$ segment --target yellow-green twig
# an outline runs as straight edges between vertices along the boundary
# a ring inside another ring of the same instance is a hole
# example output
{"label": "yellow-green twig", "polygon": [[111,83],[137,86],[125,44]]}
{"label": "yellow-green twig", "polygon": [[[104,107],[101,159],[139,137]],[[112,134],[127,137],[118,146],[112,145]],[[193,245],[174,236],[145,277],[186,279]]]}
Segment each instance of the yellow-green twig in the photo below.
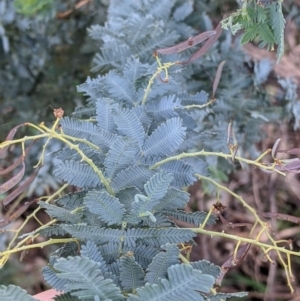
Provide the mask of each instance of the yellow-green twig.
{"label": "yellow-green twig", "polygon": [[[151,169],[155,169],[164,164],[171,161],[179,160],[184,158],[202,156],[214,156],[221,157],[227,159],[232,159],[232,155],[230,154],[225,154],[222,152],[209,152],[202,150],[203,151],[188,153],[182,153],[178,155],[167,158],[158,162],[150,167]],[[286,174],[276,169],[275,168],[275,163],[271,166],[267,166],[259,162],[237,156],[235,156],[235,160],[249,164],[257,167],[263,170],[267,170],[276,172],[284,176],[286,175]]]}
{"label": "yellow-green twig", "polygon": [[162,65],[157,57],[156,57],[159,63],[158,64],[157,70],[150,79],[148,83],[146,90],[145,88],[145,93],[143,98],[142,100],[142,104],[143,106],[146,102],[147,98],[149,94],[155,78],[163,71],[165,71],[167,75],[168,74],[167,70],[172,66],[179,64],[177,63],[179,62],[174,62],[166,63]]}
{"label": "yellow-green twig", "polygon": [[10,250],[8,250],[1,252],[2,257],[3,256],[7,256],[18,252],[35,248],[42,248],[49,245],[56,244],[71,242],[78,242],[78,240],[74,238],[64,238],[60,239],[50,239],[47,241],[35,244],[26,245],[21,247],[17,247]]}
{"label": "yellow-green twig", "polygon": [[[267,230],[265,232],[268,238],[271,242],[273,246],[259,242],[259,237],[261,233],[254,239],[241,237],[233,235],[223,233],[209,231],[199,228],[198,229],[199,233],[204,233],[200,231],[206,231],[206,235],[225,237],[244,242],[248,242],[254,245],[260,246],[263,249],[271,249],[276,251],[278,257],[280,262],[284,268],[285,272],[287,276],[287,283],[291,291],[293,292],[293,288],[291,284],[291,274],[290,272],[291,268],[289,262],[286,264],[281,254],[300,256],[300,252],[291,251],[283,247],[278,247],[276,242]],[[262,221],[256,212],[254,208],[253,208],[245,202],[243,198],[232,191],[228,188],[218,183],[212,179],[198,174],[195,175],[199,178],[210,182],[220,189],[224,190],[233,196],[242,203],[242,205],[248,209],[254,216],[256,221],[255,225],[258,224],[264,229],[269,229],[266,227],[266,223]]]}

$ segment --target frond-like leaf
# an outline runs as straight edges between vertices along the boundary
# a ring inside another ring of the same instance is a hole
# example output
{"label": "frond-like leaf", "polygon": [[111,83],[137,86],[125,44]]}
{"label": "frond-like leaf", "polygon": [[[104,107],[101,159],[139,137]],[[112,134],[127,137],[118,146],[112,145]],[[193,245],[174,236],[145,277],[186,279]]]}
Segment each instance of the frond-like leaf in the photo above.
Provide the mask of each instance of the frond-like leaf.
{"label": "frond-like leaf", "polygon": [[190,165],[193,169],[195,173],[206,176],[208,175],[208,167],[207,163],[203,160],[198,158],[185,158],[185,160],[184,161]]}
{"label": "frond-like leaf", "polygon": [[136,187],[142,190],[143,188],[144,183],[149,180],[150,177],[152,176],[153,172],[147,168],[142,166],[133,166],[128,168],[124,170],[117,174],[117,176],[112,180],[111,185],[112,189],[116,192],[117,192],[124,189],[132,187]]}
{"label": "frond-like leaf", "polygon": [[[84,154],[87,157],[92,160],[94,164],[101,167],[104,161],[104,155],[102,151],[98,150],[96,150],[90,147],[83,143],[78,144],[78,145],[80,149]],[[82,159],[82,155],[78,153],[75,149],[70,149],[69,147],[65,147],[57,152],[57,158],[62,161],[81,161]]]}
{"label": "frond-like leaf", "polygon": [[137,290],[135,289],[144,285],[144,276],[145,276],[144,272],[142,268],[135,260],[133,256],[127,255],[123,257],[122,257],[120,261],[120,278],[122,286],[126,291],[130,291]]}
{"label": "frond-like leaf", "polygon": [[65,290],[71,292],[71,296],[76,296],[83,300],[91,298],[94,298],[94,296],[98,296],[99,298],[104,300],[109,299],[116,301],[123,301],[124,298],[119,288],[113,283],[111,279],[104,279],[104,278],[98,266],[95,262],[84,257],[68,257],[67,259],[63,258],[58,259],[58,260],[54,267],[58,272],[58,277],[64,279],[68,279],[70,282],[65,285]]}
{"label": "frond-like leaf", "polygon": [[[136,115],[140,121],[144,126],[147,130],[148,129],[152,122],[152,119],[148,113],[147,106],[145,105],[136,105],[132,110]],[[143,92],[144,94],[144,91]]]}
{"label": "frond-like leaf", "polygon": [[134,200],[132,204],[132,214],[138,217],[150,216],[151,220],[155,221],[155,218],[151,212],[154,206],[159,203],[160,199],[164,197],[173,179],[173,176],[162,171],[161,171],[151,177],[151,178],[144,186],[147,196],[139,194],[135,195]]}
{"label": "frond-like leaf", "polygon": [[159,204],[154,207],[155,212],[156,211],[160,211],[164,209],[167,210],[174,210],[174,208],[183,209],[184,209],[188,202],[190,198],[190,196],[187,192],[175,189],[176,188],[170,188],[164,198],[161,200]]}
{"label": "frond-like leaf", "polygon": [[60,119],[60,124],[62,128],[64,134],[79,138],[90,140],[91,139],[89,139],[92,134],[96,134],[98,129],[97,126],[90,122],[81,121],[81,120],[73,118],[65,117]]}
{"label": "frond-like leaf", "polygon": [[71,193],[67,194],[57,199],[56,200],[55,202],[59,204],[59,205],[63,207],[67,210],[73,210],[76,208],[83,206],[84,200],[84,198],[87,192],[86,190],[83,190],[79,192]]}
{"label": "frond-like leaf", "polygon": [[124,76],[134,85],[136,84],[137,80],[146,75],[148,70],[149,66],[148,64],[143,64],[140,62],[138,58],[134,58],[133,56],[128,59],[127,60],[125,65],[124,66]]}
{"label": "frond-like leaf", "polygon": [[[59,257],[63,257],[74,256],[78,255],[78,243],[76,242],[70,242],[66,243],[61,247],[56,250],[50,258],[50,264],[52,264],[53,266],[56,256]],[[51,259],[54,258],[54,261]]]}
{"label": "frond-like leaf", "polygon": [[[121,45],[123,46],[118,46],[115,48],[102,48],[101,50],[101,54],[99,53],[96,54],[93,60],[94,66],[91,70],[93,72],[104,71],[108,71],[112,69],[113,68],[118,68],[124,64],[124,62],[125,58],[129,57],[131,54],[130,48],[126,45]],[[112,98],[114,97],[111,94]]]}
{"label": "frond-like leaf", "polygon": [[102,255],[99,250],[97,245],[93,242],[91,241],[87,241],[87,243],[81,246],[81,248],[80,253],[82,257],[86,257],[95,262],[99,264],[99,269],[101,270],[102,274],[104,274],[108,272],[108,269],[106,263],[103,258]]}
{"label": "frond-like leaf", "polygon": [[117,243],[109,242],[109,243],[102,245],[98,247],[104,259],[107,263],[110,263],[116,261],[118,256],[120,255],[119,243]]}
{"label": "frond-like leaf", "polygon": [[52,265],[48,265],[42,268],[42,270],[43,276],[45,280],[50,286],[58,291],[62,291],[65,290],[65,285],[70,281],[67,279],[62,279],[57,276],[57,272]]}
{"label": "frond-like leaf", "polygon": [[56,297],[54,297],[54,301],[80,301],[80,299],[76,298],[78,297],[73,296],[69,293],[65,293]]}
{"label": "frond-like leaf", "polygon": [[157,101],[152,102],[149,106],[149,112],[151,112],[157,121],[159,117],[165,119],[173,118],[178,116],[178,114],[176,110],[181,109],[182,109],[182,107],[180,103],[180,99],[178,98],[174,95],[168,95]]}
{"label": "frond-like leaf", "polygon": [[124,245],[130,247],[135,247],[136,241],[140,241],[144,244],[156,247],[159,247],[168,243],[175,244],[192,241],[190,240],[197,235],[195,233],[189,230],[185,229],[172,228],[160,229],[151,228],[149,229],[137,229],[133,228],[126,231],[125,236]]}
{"label": "frond-like leaf", "polygon": [[134,202],[134,198],[136,194],[142,194],[141,190],[138,189],[134,187],[130,188],[129,188],[122,190],[115,195],[124,206],[126,210],[127,211],[129,212],[132,208],[132,203]]}
{"label": "frond-like leaf", "polygon": [[104,130],[90,122],[80,120],[73,118],[66,117],[61,119],[61,124],[63,132],[68,135],[79,138],[85,139],[102,148],[109,148],[110,145],[115,142],[118,136],[114,134]]}
{"label": "frond-like leaf", "polygon": [[284,52],[284,37],[285,19],[282,12],[282,3],[278,1],[271,3],[270,9],[270,13],[272,22],[272,29],[274,33],[274,37],[275,41],[278,46],[277,51],[277,58],[279,59],[283,56]]}
{"label": "frond-like leaf", "polygon": [[112,106],[113,102],[112,99],[106,98],[99,98],[101,99],[97,99],[96,106],[96,113],[97,113],[96,117],[98,124],[98,126],[102,129],[107,132],[112,132],[112,131],[115,126],[115,125],[112,113]]}
{"label": "frond-like leaf", "polygon": [[205,104],[208,100],[208,93],[202,90],[202,91],[199,92],[193,95],[185,93],[179,94],[179,96],[178,96],[181,101],[181,104],[184,105],[195,105],[193,104],[200,105]]}
{"label": "frond-like leaf", "polygon": [[135,140],[140,148],[142,147],[145,137],[145,135],[143,127],[141,123],[136,115],[132,110],[126,109],[122,109],[117,110],[113,110],[113,114],[115,122],[118,128],[118,132]]}
{"label": "frond-like leaf", "polygon": [[265,23],[261,23],[259,28],[259,32],[263,40],[272,45],[275,41],[274,40],[274,36],[270,27]]}
{"label": "frond-like leaf", "polygon": [[134,161],[135,157],[137,156],[138,148],[136,143],[130,139],[126,137],[118,139],[111,147],[105,159],[104,163],[106,174],[109,178],[112,178],[120,171],[125,169],[131,165]]}
{"label": "frond-like leaf", "polygon": [[177,188],[181,188],[183,187],[192,185],[197,179],[194,175],[194,170],[192,166],[182,161],[171,161],[161,166],[161,169],[165,171],[166,172],[171,173],[174,177],[174,179],[171,185]]}
{"label": "frond-like leaf", "polygon": [[88,187],[92,188],[102,185],[99,176],[95,172],[89,164],[83,163],[75,161],[67,161],[56,164],[53,172],[55,176],[64,181],[72,185],[79,187]]}
{"label": "frond-like leaf", "polygon": [[176,151],[185,138],[186,132],[185,133],[186,128],[182,126],[182,120],[176,116],[175,118],[169,119],[164,123],[162,124],[147,138],[143,147],[143,151],[144,157],[153,156],[167,156],[171,154]]}
{"label": "frond-like leaf", "polygon": [[[199,211],[190,213],[183,211],[181,211],[163,210],[162,213],[168,216],[174,217],[176,219],[192,224],[198,226],[202,224],[206,218],[207,214],[207,212]],[[209,219],[207,221],[206,225],[210,225],[215,224],[216,220],[216,218],[214,215],[210,215]]]}
{"label": "frond-like leaf", "polygon": [[88,118],[92,117],[96,115],[96,110],[94,106],[85,106],[83,107],[79,107],[75,108],[74,112],[72,113],[72,117],[77,118],[88,117]]}
{"label": "frond-like leaf", "polygon": [[207,274],[211,275],[215,278],[217,278],[220,274],[221,271],[219,266],[216,265],[205,260],[201,260],[199,261],[190,263],[194,270],[195,269],[200,270],[203,274]]}
{"label": "frond-like leaf", "polygon": [[49,226],[45,228],[39,229],[36,231],[34,232],[37,233],[42,236],[46,237],[57,236],[64,236],[66,233],[66,231],[61,228],[60,225],[52,225],[54,226]]}
{"label": "frond-like leaf", "polygon": [[152,211],[153,207],[158,204],[161,198],[165,196],[172,180],[173,180],[173,176],[171,174],[167,174],[163,172],[159,172],[152,177],[144,186],[147,196],[140,194],[136,194],[134,198],[134,202],[132,204],[132,209],[131,214],[129,218],[129,222],[132,223],[134,222],[134,217],[140,218],[142,217],[149,216],[154,223],[156,220],[151,211]]}
{"label": "frond-like leaf", "polygon": [[155,212],[153,215],[155,219],[155,221],[151,221],[151,219],[147,218],[143,218],[141,222],[140,220],[140,225],[144,227],[158,228],[174,226],[175,224],[168,219],[168,217],[159,212]]}
{"label": "frond-like leaf", "polygon": [[205,299],[200,295],[199,291],[206,293],[208,293],[214,284],[215,279],[210,275],[205,275],[198,271],[193,269],[190,265],[181,264],[171,266],[168,270],[168,279],[162,279],[157,283],[150,285],[144,287],[137,290],[138,296],[130,295],[128,301],[142,301],[146,300],[149,301],[154,300],[158,301],[177,300],[202,301]]}
{"label": "frond-like leaf", "polygon": [[150,200],[150,201],[154,202],[163,198],[166,194],[170,184],[172,182],[173,178],[172,174],[168,174],[164,172],[160,171],[151,177],[150,179],[144,186],[145,191]]}
{"label": "frond-like leaf", "polygon": [[36,301],[36,299],[35,299],[31,296],[24,290],[14,285],[5,286],[1,285],[0,288],[0,300],[3,301],[14,301],[18,300],[27,301]]}
{"label": "frond-like leaf", "polygon": [[132,251],[134,255],[135,259],[144,269],[147,268],[153,259],[155,255],[159,253],[159,248],[145,245],[143,244],[138,244],[134,249],[130,248]]}
{"label": "frond-like leaf", "polygon": [[37,203],[41,206],[40,207],[45,209],[47,213],[51,218],[56,219],[60,221],[71,223],[77,223],[81,222],[81,216],[76,213],[72,213],[69,211],[63,208],[53,205],[47,203],[42,201],[40,201]]}
{"label": "frond-like leaf", "polygon": [[170,266],[175,265],[179,263],[179,248],[175,245],[171,245],[167,245],[162,247],[165,251],[161,252],[154,257],[151,263],[148,267],[147,269],[147,273],[145,278],[146,282],[151,284],[158,283],[160,278],[166,278],[167,276],[167,271]]}
{"label": "frond-like leaf", "polygon": [[93,226],[79,225],[69,225],[65,224],[60,226],[63,228],[63,229],[74,237],[79,239],[83,241],[89,241],[87,240],[93,241],[97,244],[105,244],[109,242],[119,242],[121,238],[124,234],[124,231],[115,229],[107,229]]}
{"label": "frond-like leaf", "polygon": [[109,225],[117,224],[121,224],[122,220],[125,210],[124,206],[120,203],[118,199],[110,195],[104,190],[100,191],[94,190],[90,190],[85,197],[85,203],[88,209],[93,213],[98,215],[101,220]]}
{"label": "frond-like leaf", "polygon": [[174,11],[173,16],[176,22],[182,21],[194,11],[192,4],[189,2],[185,2]]}
{"label": "frond-like leaf", "polygon": [[124,77],[120,75],[115,71],[113,70],[108,73],[104,79],[103,83],[104,87],[107,91],[109,94],[111,98],[119,100],[129,104],[133,104],[136,100],[136,93],[135,88],[130,81],[129,81]]}
{"label": "frond-like leaf", "polygon": [[235,298],[240,298],[245,297],[249,294],[246,292],[238,292],[236,293],[217,293],[214,295],[209,295],[207,299],[207,300],[212,301],[224,301],[230,298],[237,297]]}

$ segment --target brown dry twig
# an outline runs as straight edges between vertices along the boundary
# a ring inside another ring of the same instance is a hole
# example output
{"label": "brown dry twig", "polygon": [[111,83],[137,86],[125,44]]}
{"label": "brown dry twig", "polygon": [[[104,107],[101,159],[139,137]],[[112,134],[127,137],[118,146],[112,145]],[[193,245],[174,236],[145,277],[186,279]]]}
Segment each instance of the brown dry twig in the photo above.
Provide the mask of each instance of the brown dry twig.
{"label": "brown dry twig", "polygon": [[77,10],[90,2],[92,1],[90,0],[81,0],[80,2],[75,5],[74,9],[71,9],[70,9],[66,11],[61,13],[57,13],[56,18],[61,19],[62,19],[66,18],[70,16],[74,10],[75,9],[76,10]]}

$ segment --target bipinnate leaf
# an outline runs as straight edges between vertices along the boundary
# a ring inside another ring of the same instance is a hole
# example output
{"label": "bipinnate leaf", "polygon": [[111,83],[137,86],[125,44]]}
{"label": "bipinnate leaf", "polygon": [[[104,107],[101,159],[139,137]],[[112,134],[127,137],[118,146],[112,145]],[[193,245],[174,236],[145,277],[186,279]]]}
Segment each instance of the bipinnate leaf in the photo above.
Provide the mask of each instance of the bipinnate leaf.
{"label": "bipinnate leaf", "polygon": [[127,291],[132,291],[144,285],[144,272],[142,268],[135,260],[133,256],[132,257],[130,253],[121,258],[120,263],[120,276],[122,287]]}
{"label": "bipinnate leaf", "polygon": [[224,301],[231,298],[235,297],[240,298],[247,296],[249,294],[246,292],[238,292],[236,293],[217,293],[214,295],[210,295],[208,300],[211,301]]}
{"label": "bipinnate leaf", "polygon": [[164,209],[167,210],[174,210],[174,208],[183,209],[184,209],[190,198],[190,196],[187,192],[180,190],[179,190],[172,187],[168,189],[167,193],[163,199],[154,207],[155,211],[160,211]]}
{"label": "bipinnate leaf", "polygon": [[83,224],[77,225],[72,225],[62,224],[61,226],[63,230],[64,230],[70,234],[74,237],[79,239],[83,241],[89,241],[87,240],[93,241],[97,244],[103,244],[111,242],[119,242],[121,238],[124,234],[124,231],[122,230],[106,228],[102,228],[95,226],[88,226]]}
{"label": "bipinnate leaf", "polygon": [[168,243],[175,244],[189,242],[197,235],[193,231],[186,229],[173,228],[169,227],[170,228],[151,228],[147,229],[137,228],[138,229],[132,228],[127,230],[124,236],[124,243],[125,247],[134,247],[138,244],[142,243],[146,245],[154,246],[155,247],[159,247]]}
{"label": "bipinnate leaf", "polygon": [[182,93],[178,95],[182,105],[190,105],[197,104],[201,105],[206,103],[208,100],[208,93],[202,90],[193,95],[186,93]]}
{"label": "bipinnate leaf", "polygon": [[65,288],[65,292],[70,292],[72,296],[77,296],[81,300],[87,300],[90,298],[94,298],[94,296],[98,296],[102,300],[110,299],[114,301],[120,301],[125,300],[119,288],[115,285],[111,279],[105,279],[98,266],[95,262],[85,257],[77,257],[59,258],[54,265],[54,267],[57,272],[57,276],[62,279],[67,279],[71,282],[66,283]]}
{"label": "bipinnate leaf", "polygon": [[99,264],[99,268],[103,274],[107,273],[108,271],[106,263],[97,245],[92,241],[87,241],[87,243],[82,245],[81,248],[80,253],[82,257],[86,257],[90,259]]}
{"label": "bipinnate leaf", "polygon": [[64,117],[60,121],[62,128],[64,134],[78,138],[85,139],[102,148],[108,148],[118,137],[116,134],[106,131],[103,129],[90,122],[83,121],[79,119],[74,118]]}
{"label": "bipinnate leaf", "polygon": [[127,301],[153,301],[151,300],[160,301],[180,300],[199,301],[203,301],[204,299],[199,292],[200,291],[206,293],[208,293],[214,284],[214,277],[210,275],[206,275],[199,271],[193,269],[190,265],[182,264],[172,265],[168,270],[168,279],[160,279],[156,284],[147,285],[141,289],[137,289],[137,295],[130,295]]}
{"label": "bipinnate leaf", "polygon": [[178,117],[174,117],[161,124],[146,140],[143,146],[143,153],[144,157],[151,156],[166,156],[170,155],[175,152],[183,141],[186,135],[186,128],[182,126],[182,119]]}
{"label": "bipinnate leaf", "polygon": [[109,132],[113,132],[112,131],[115,126],[115,125],[112,112],[112,108],[113,100],[108,98],[101,98],[97,100],[96,107],[96,117],[98,124],[99,127],[105,131]]}
{"label": "bipinnate leaf", "polygon": [[147,168],[143,166],[131,166],[122,171],[118,173],[114,179],[112,180],[111,185],[112,189],[116,192],[127,188],[134,187],[138,188],[142,190],[143,188],[144,183],[149,180],[149,179],[153,173],[153,171],[152,171]]}
{"label": "bipinnate leaf", "polygon": [[149,246],[142,244],[138,244],[135,248],[131,249],[133,251],[135,259],[144,269],[146,269],[152,261],[156,254],[157,255],[158,254],[160,249],[156,247]]}
{"label": "bipinnate leaf", "polygon": [[194,9],[192,3],[188,2],[184,2],[181,6],[177,7],[173,14],[173,18],[177,21],[182,21],[194,11]]}
{"label": "bipinnate leaf", "polygon": [[67,279],[62,279],[58,277],[57,273],[53,267],[52,265],[48,265],[42,268],[42,272],[44,279],[50,286],[58,291],[63,291],[65,288],[65,284],[69,282],[69,280]]}
{"label": "bipinnate leaf", "polygon": [[124,74],[127,80],[129,80],[132,84],[136,84],[137,80],[143,76],[145,76],[148,70],[149,66],[148,64],[144,64],[140,62],[139,58],[134,58],[136,57],[132,56],[131,57],[127,59],[126,63],[124,66]]}
{"label": "bipinnate leaf", "polygon": [[140,194],[136,194],[134,197],[134,201],[132,204],[132,209],[131,213],[138,218],[148,216],[155,223],[156,219],[153,215],[153,209],[160,201],[166,194],[169,187],[173,179],[173,176],[162,171],[161,171],[151,177],[151,178],[144,186],[147,196]]}
{"label": "bipinnate leaf", "polygon": [[212,277],[217,278],[220,274],[221,271],[219,266],[216,265],[206,260],[199,260],[201,261],[192,262],[190,263],[193,268],[199,270],[204,274],[208,274],[214,276]]}
{"label": "bipinnate leaf", "polygon": [[101,182],[99,177],[90,165],[81,162],[70,160],[72,161],[66,161],[56,164],[53,172],[55,176],[64,181],[72,185],[80,187],[95,187],[100,186]]}
{"label": "bipinnate leaf", "polygon": [[137,142],[130,138],[127,137],[118,139],[111,145],[109,150],[105,158],[104,164],[105,168],[105,173],[109,178],[113,178],[120,171],[125,169],[131,165],[135,161],[138,150]]}
{"label": "bipinnate leaf", "polygon": [[110,195],[104,190],[100,191],[94,190],[90,190],[87,194],[84,199],[87,207],[91,212],[97,214],[101,220],[109,225],[117,224],[121,224],[123,216],[125,212],[124,205],[121,204],[118,199]]}
{"label": "bipinnate leaf", "polygon": [[162,118],[166,119],[176,117],[178,116],[178,109],[182,109],[183,107],[181,106],[180,99],[178,98],[174,95],[168,95],[163,97],[158,101],[152,102],[154,103],[149,104],[148,109],[148,111],[152,113],[153,114],[155,119],[158,120]]}
{"label": "bipinnate leaf", "polygon": [[77,213],[73,213],[63,208],[41,201],[40,201],[37,203],[41,206],[40,207],[45,209],[48,215],[52,218],[54,218],[60,221],[67,222],[74,224],[79,223],[81,220],[81,218],[79,214]]}
{"label": "bipinnate leaf", "polygon": [[171,184],[175,187],[180,189],[180,188],[192,185],[197,179],[194,175],[195,172],[193,166],[192,166],[183,161],[173,161],[165,163],[161,167],[161,169],[173,175],[174,179]]}
{"label": "bipinnate leaf", "polygon": [[147,195],[151,202],[154,202],[163,198],[166,194],[171,182],[172,182],[173,178],[172,174],[163,172],[165,171],[161,171],[156,174],[150,178],[150,179],[144,186],[145,191]]}
{"label": "bipinnate leaf", "polygon": [[[201,225],[203,223],[207,216],[207,212],[202,211],[190,212],[183,211],[179,210],[178,211],[172,210],[164,210],[160,212],[168,216],[194,225],[197,226]],[[209,219],[207,220],[206,225],[210,225],[215,224],[215,223],[217,219],[214,215],[210,215]]]}
{"label": "bipinnate leaf", "polygon": [[119,243],[115,242],[109,242],[106,244],[101,245],[98,247],[100,252],[104,259],[107,263],[115,262],[120,253],[120,250]]}
{"label": "bipinnate leaf", "polygon": [[27,293],[26,291],[14,285],[4,286],[1,285],[0,288],[0,300],[3,301],[15,301],[19,300],[26,301],[36,301],[38,300],[34,298],[28,294]]}
{"label": "bipinnate leaf", "polygon": [[132,83],[123,76],[122,76],[115,71],[116,70],[112,70],[104,77],[103,84],[103,85],[107,92],[108,92],[110,97],[114,99],[117,99],[125,103],[132,104],[134,103],[136,94],[135,89]]}
{"label": "bipinnate leaf", "polygon": [[80,301],[80,299],[76,298],[78,297],[73,296],[69,293],[65,293],[67,294],[64,294],[54,297],[54,301]]}
{"label": "bipinnate leaf", "polygon": [[126,109],[114,109],[113,112],[114,119],[116,124],[118,128],[118,132],[135,140],[140,148],[142,147],[145,137],[145,135],[143,127],[141,123],[136,115],[132,110]]}
{"label": "bipinnate leaf", "polygon": [[167,271],[170,266],[174,265],[179,263],[179,249],[176,245],[168,244],[162,247],[163,251],[162,251],[154,257],[151,263],[148,267],[147,269],[147,273],[145,278],[146,282],[150,284],[159,283],[159,279],[162,278],[166,278],[167,276]]}

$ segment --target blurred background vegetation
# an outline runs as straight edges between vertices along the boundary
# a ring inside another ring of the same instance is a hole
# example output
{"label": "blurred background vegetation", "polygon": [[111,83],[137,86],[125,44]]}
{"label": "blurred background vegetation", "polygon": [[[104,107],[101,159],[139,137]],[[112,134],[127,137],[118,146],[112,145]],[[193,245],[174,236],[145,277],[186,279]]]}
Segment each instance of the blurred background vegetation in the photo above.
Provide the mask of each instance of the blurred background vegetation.
{"label": "blurred background vegetation", "polygon": [[[90,71],[93,59],[101,45],[95,43],[87,34],[87,28],[94,24],[104,24],[110,0],[0,0],[0,141],[4,140],[9,130],[16,125],[27,121],[34,123],[53,121],[53,108],[63,107],[67,116],[84,102],[82,95],[76,92],[76,86],[84,82],[88,76],[93,76]],[[285,0],[284,5],[284,13],[286,17],[286,54],[279,65],[266,63],[276,61],[275,55],[259,49],[254,44],[246,45],[243,50],[247,55],[241,63],[249,68],[250,75],[255,77],[258,68],[267,68],[266,79],[255,88],[264,94],[274,106],[274,112],[278,104],[286,106],[286,115],[277,115],[277,123],[268,123],[262,129],[266,138],[256,144],[260,150],[265,150],[273,145],[277,138],[284,137],[282,148],[299,147],[300,143],[299,126],[300,107],[299,102],[294,102],[293,107],[288,101],[299,99],[300,88],[300,0]],[[300,216],[300,183],[298,174],[286,179],[259,173],[255,170],[238,170],[233,172],[229,169],[227,174],[218,175],[227,181],[227,185],[239,193],[259,210],[265,199],[275,202],[281,212]],[[262,261],[262,256],[252,248],[249,255],[242,266],[229,272],[223,284],[227,292],[243,290],[251,292],[248,300],[263,300],[266,290],[269,294],[268,300],[300,300],[300,277],[297,273],[300,269],[300,261],[294,264],[296,279],[294,283],[298,294],[293,296],[289,294],[282,275],[276,280],[283,285],[276,286],[276,294],[270,291],[271,276],[280,275],[281,268]],[[31,250],[21,263],[17,254],[0,272],[0,284],[16,284],[27,289],[29,293],[36,293],[46,288],[40,273],[41,267],[47,264],[48,255],[55,249]],[[204,258],[221,265],[233,251],[234,243],[215,240],[211,242],[207,238],[199,237],[199,247],[195,248],[192,256],[194,260]],[[213,19],[220,20],[222,16],[238,8],[240,1],[232,0],[202,0],[197,9],[205,12]],[[215,197],[204,193],[198,182],[190,190],[192,196],[188,210],[206,210],[216,201]],[[50,166],[34,184],[27,198],[49,192],[57,187],[57,182],[51,177]],[[287,222],[280,222],[277,226],[277,230],[282,239],[293,238],[296,249],[300,247],[300,228]],[[221,201],[228,206],[229,220],[236,223],[248,221],[244,211],[229,197]],[[0,248],[3,250],[9,237],[0,236]],[[36,226],[33,221],[25,231],[31,232]],[[47,215],[38,217],[42,222],[47,220]],[[236,233],[243,236],[242,229],[237,229]],[[17,228],[21,221],[16,221],[14,227]],[[26,218],[26,212],[20,219]]]}

